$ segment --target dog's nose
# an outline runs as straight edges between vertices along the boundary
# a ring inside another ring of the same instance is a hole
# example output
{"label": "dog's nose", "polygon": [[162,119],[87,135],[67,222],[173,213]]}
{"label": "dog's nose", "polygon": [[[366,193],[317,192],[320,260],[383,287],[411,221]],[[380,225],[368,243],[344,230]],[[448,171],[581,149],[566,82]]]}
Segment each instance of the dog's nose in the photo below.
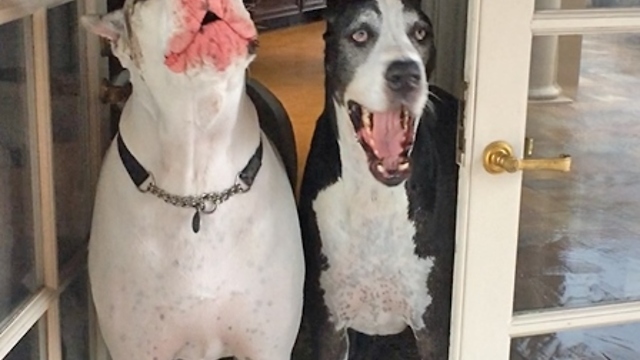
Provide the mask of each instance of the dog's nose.
{"label": "dog's nose", "polygon": [[407,60],[393,61],[388,67],[385,74],[385,78],[387,82],[388,87],[393,91],[401,93],[408,93],[414,91],[419,87],[421,78],[421,70],[419,66],[415,61]]}

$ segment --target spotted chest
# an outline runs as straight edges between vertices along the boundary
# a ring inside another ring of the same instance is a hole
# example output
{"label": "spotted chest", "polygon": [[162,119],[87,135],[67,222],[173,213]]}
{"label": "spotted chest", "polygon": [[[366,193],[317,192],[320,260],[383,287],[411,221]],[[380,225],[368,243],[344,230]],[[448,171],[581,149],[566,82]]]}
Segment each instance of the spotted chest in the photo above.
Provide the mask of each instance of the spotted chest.
{"label": "spotted chest", "polygon": [[324,301],[329,311],[331,321],[337,329],[351,328],[372,335],[386,335],[401,332],[407,325],[416,330],[424,327],[422,316],[432,299],[427,290],[427,279],[433,266],[433,258],[420,259],[415,253],[414,236],[416,232],[415,225],[408,217],[408,201],[404,186],[387,187],[374,180],[369,174],[355,173],[345,170],[340,180],[320,192],[313,203],[322,245],[322,252],[328,262],[328,268],[321,273],[320,284],[324,292]]}

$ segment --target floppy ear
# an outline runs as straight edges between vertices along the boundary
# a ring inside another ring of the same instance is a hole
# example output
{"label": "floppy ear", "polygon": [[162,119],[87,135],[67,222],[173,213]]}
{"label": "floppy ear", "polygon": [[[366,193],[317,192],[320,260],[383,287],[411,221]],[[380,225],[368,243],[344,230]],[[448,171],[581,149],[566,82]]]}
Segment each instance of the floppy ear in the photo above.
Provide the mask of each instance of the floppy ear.
{"label": "floppy ear", "polygon": [[104,15],[85,15],[81,17],[81,22],[83,26],[93,33],[99,36],[107,39],[113,42],[117,41],[124,32],[125,31],[124,16],[122,9],[120,9]]}

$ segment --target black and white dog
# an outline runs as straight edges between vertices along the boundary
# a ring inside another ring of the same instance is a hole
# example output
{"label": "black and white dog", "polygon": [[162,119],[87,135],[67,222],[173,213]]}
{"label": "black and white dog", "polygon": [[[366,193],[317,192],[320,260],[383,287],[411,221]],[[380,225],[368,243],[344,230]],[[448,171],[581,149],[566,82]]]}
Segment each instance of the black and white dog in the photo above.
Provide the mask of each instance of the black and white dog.
{"label": "black and white dog", "polygon": [[317,123],[306,165],[299,206],[307,266],[304,321],[296,355],[324,360],[353,359],[393,359],[390,348],[400,343],[399,358],[447,359],[448,346],[457,172],[455,161],[455,129],[458,103],[452,96],[428,84],[428,76],[434,66],[435,50],[432,26],[427,16],[419,8],[419,1],[401,0],[342,0],[329,5],[325,38],[326,102],[324,111]]}

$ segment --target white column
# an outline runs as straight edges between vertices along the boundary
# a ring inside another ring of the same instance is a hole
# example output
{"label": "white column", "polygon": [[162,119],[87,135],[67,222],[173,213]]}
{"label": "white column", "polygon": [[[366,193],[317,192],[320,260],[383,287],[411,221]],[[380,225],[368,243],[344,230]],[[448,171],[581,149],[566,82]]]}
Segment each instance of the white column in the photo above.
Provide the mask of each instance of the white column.
{"label": "white column", "polygon": [[[557,98],[560,94],[561,90],[556,81],[557,73],[558,36],[535,36],[532,42],[532,55],[530,69],[529,94],[529,99],[534,100],[551,100]],[[560,9],[561,5],[561,0],[536,0],[535,10],[545,10]]]}

